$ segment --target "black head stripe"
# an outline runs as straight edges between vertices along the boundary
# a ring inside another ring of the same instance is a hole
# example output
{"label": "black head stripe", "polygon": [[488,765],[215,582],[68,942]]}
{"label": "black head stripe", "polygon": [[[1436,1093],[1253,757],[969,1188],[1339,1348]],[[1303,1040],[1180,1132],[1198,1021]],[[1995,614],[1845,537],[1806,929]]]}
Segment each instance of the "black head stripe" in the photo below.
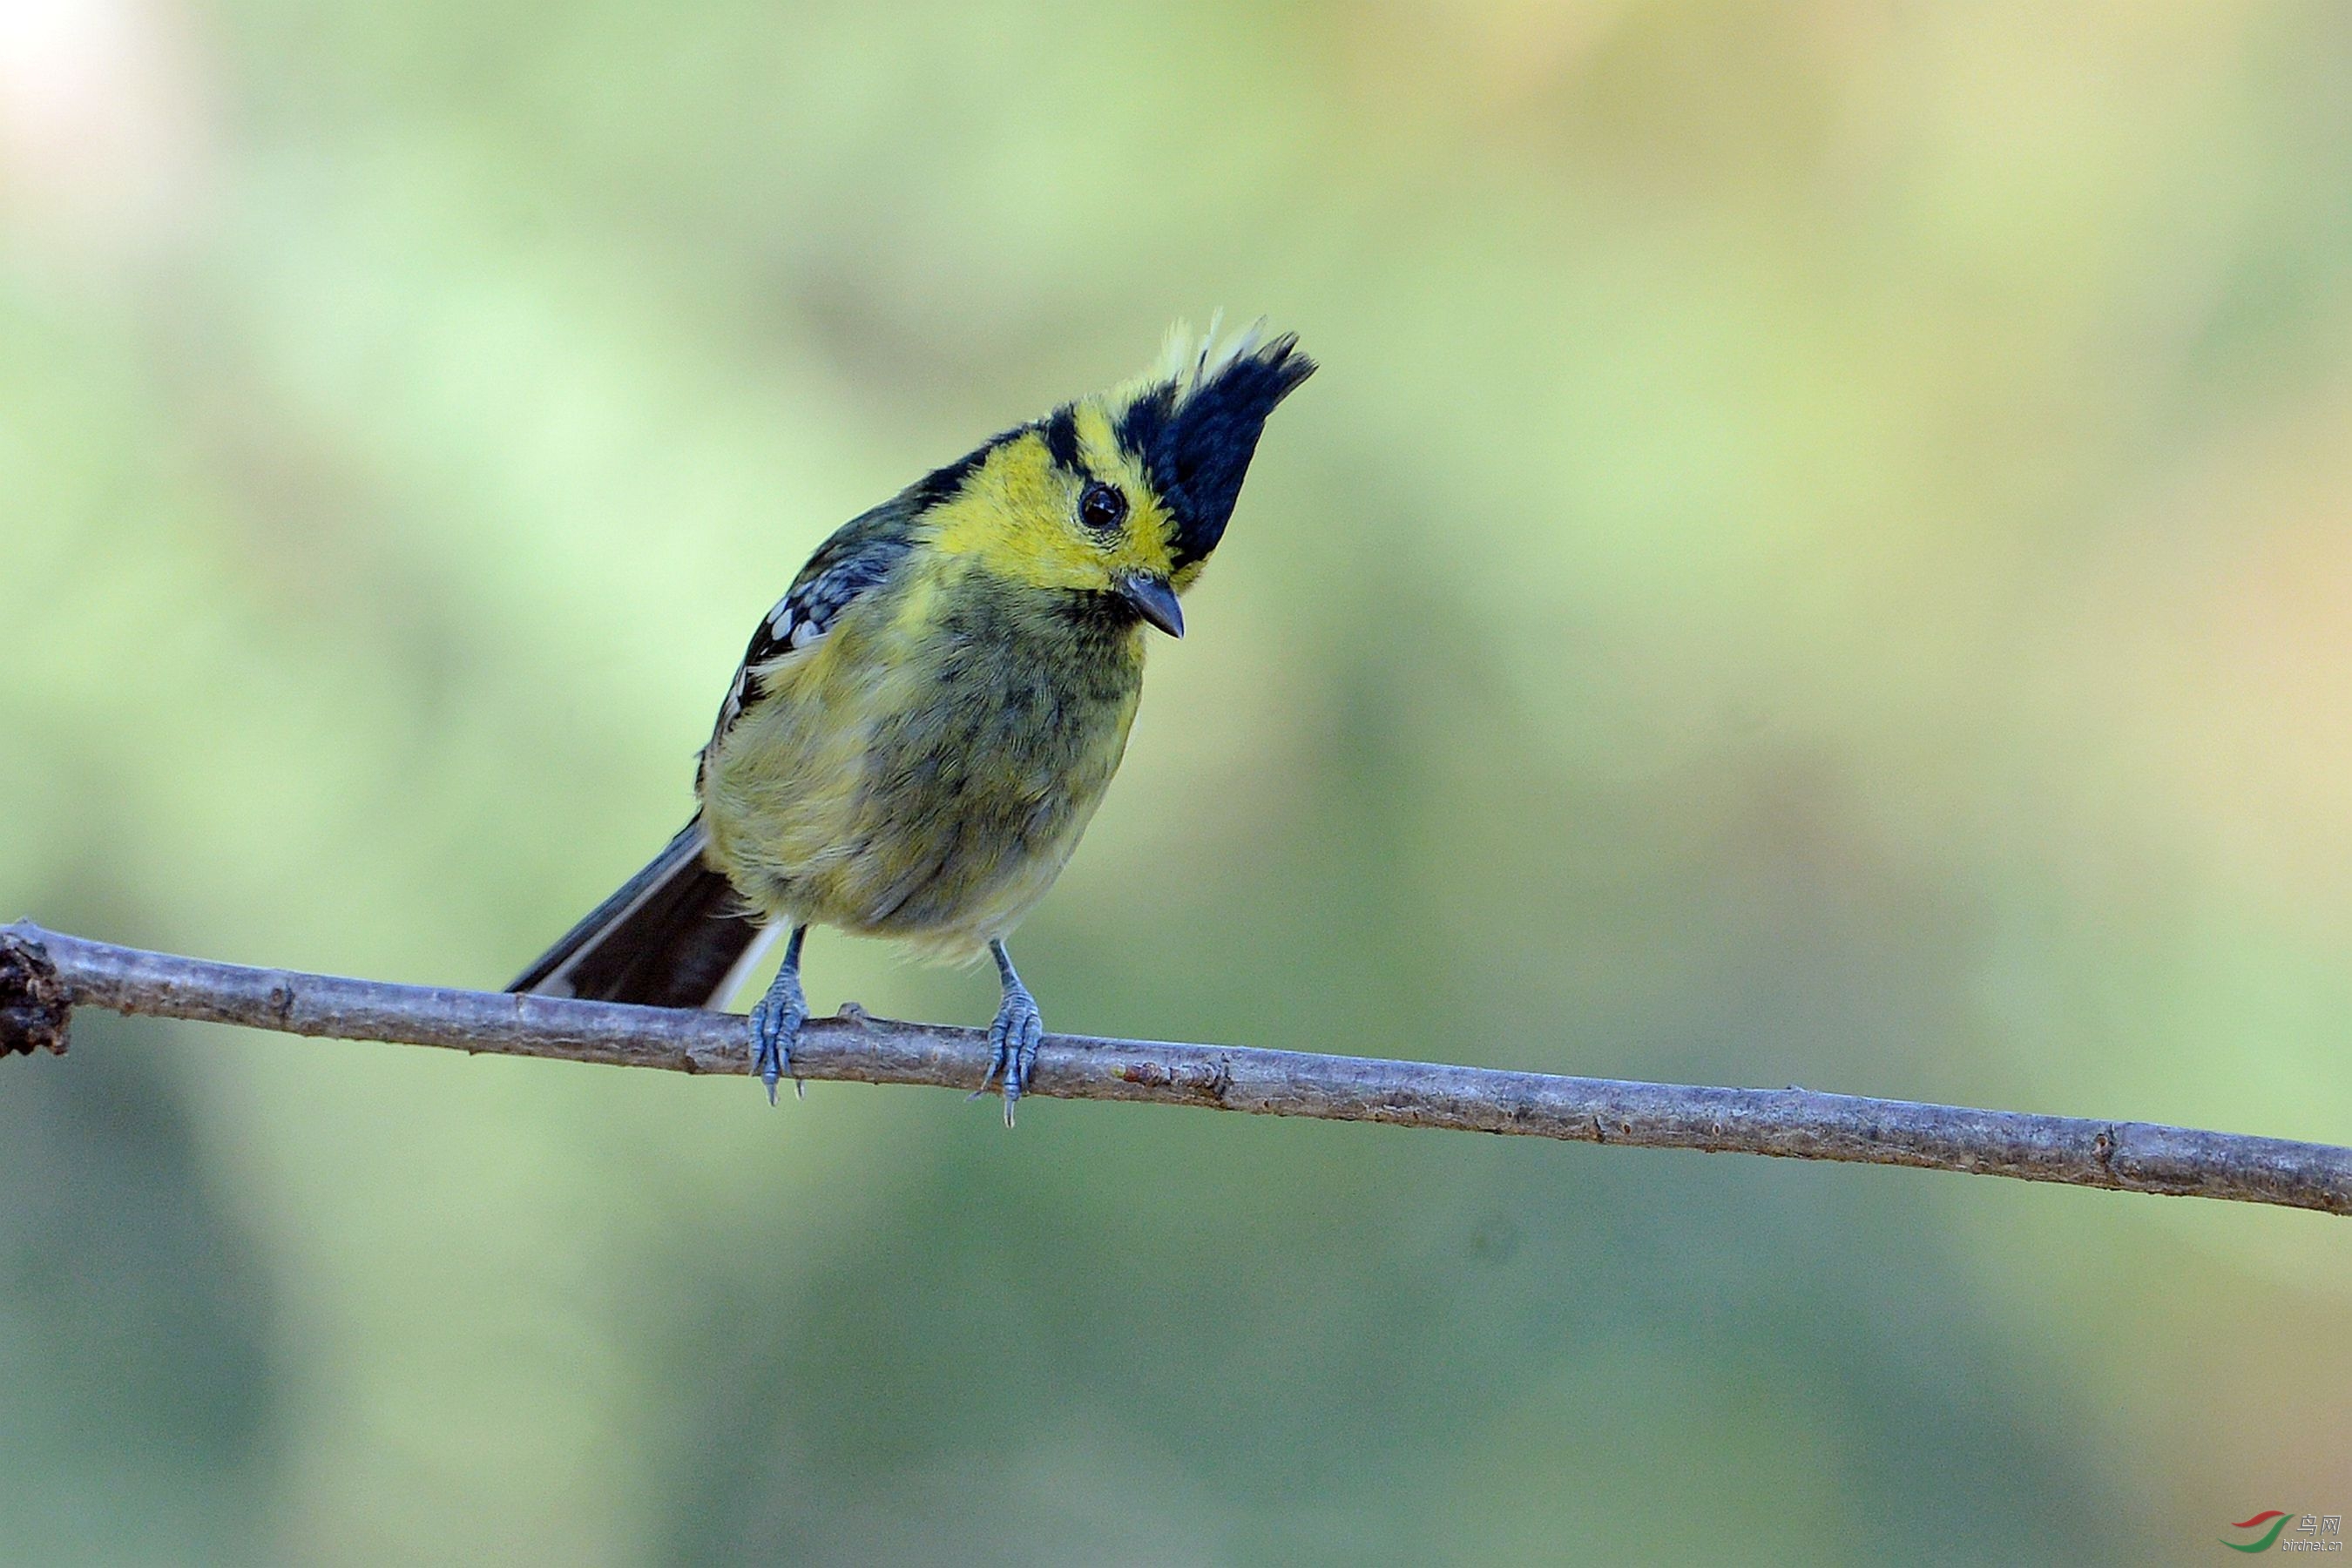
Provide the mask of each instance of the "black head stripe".
{"label": "black head stripe", "polygon": [[1030,426],[1018,426],[997,434],[965,456],[925,476],[901,494],[918,510],[947,501],[958,494],[967,480],[982,468],[991,455],[999,447],[1024,434]]}
{"label": "black head stripe", "polygon": [[928,508],[950,499],[961,489],[965,480],[983,464],[990,447],[984,447],[952,463],[932,471],[909,489],[907,495],[918,508]]}
{"label": "black head stripe", "polygon": [[1215,549],[1228,522],[1265,421],[1275,407],[1316,369],[1313,360],[1297,352],[1295,336],[1286,334],[1218,369],[1181,399],[1173,384],[1154,388],[1129,408],[1118,422],[1118,440],[1145,464],[1155,491],[1169,507],[1176,525],[1174,551],[1179,567],[1203,558]]}
{"label": "black head stripe", "polygon": [[1081,458],[1075,412],[1070,406],[1063,406],[1043,421],[1039,427],[1049,454],[1055,464],[1067,472],[1082,479],[1092,477]]}
{"label": "black head stripe", "polygon": [[1121,447],[1145,465],[1148,472],[1152,470],[1152,456],[1163,438],[1173,413],[1175,395],[1173,384],[1163,383],[1144,393],[1121,415],[1115,432]]}

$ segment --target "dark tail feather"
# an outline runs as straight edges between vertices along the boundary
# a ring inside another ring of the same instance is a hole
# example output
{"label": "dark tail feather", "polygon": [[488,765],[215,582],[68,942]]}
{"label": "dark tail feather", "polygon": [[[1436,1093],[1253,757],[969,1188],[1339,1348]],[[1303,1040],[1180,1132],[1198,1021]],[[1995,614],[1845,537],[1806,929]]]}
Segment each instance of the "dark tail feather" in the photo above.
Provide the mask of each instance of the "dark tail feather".
{"label": "dark tail feather", "polygon": [[766,932],[741,910],[726,878],[703,862],[704,831],[698,820],[677,834],[662,853],[582,921],[511,984],[509,991],[679,1007],[708,1007],[722,1005],[757,958]]}

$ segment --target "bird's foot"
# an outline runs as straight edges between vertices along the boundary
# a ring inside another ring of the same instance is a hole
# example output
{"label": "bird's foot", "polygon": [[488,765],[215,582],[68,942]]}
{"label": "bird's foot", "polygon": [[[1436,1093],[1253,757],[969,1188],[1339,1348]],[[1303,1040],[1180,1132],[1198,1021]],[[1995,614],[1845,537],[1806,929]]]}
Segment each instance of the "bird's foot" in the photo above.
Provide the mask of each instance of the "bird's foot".
{"label": "bird's foot", "polygon": [[[805,1000],[796,973],[783,970],[750,1014],[753,1070],[766,1085],[771,1104],[775,1104],[780,1079],[792,1068],[793,1052],[808,1016]],[[804,1097],[804,1085],[794,1076],[796,1097]]]}
{"label": "bird's foot", "polygon": [[1007,1128],[1013,1126],[1017,1103],[1030,1084],[1043,1033],[1042,1015],[1031,994],[1016,984],[1006,988],[1000,1011],[991,1026],[988,1037],[993,1052],[992,1064],[973,1099],[984,1094],[991,1082],[1002,1081]]}

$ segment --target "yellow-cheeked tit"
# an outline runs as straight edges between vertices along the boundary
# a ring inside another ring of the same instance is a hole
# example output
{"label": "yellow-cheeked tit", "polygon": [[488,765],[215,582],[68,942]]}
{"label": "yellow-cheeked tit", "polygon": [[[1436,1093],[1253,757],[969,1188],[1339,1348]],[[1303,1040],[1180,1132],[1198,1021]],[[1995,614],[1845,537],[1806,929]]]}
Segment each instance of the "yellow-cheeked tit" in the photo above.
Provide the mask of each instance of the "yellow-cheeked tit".
{"label": "yellow-cheeked tit", "polygon": [[1005,937],[1056,879],[1119,764],[1139,699],[1148,626],[1181,636],[1180,600],[1222,538],[1268,415],[1316,367],[1289,335],[1265,338],[1261,322],[1222,342],[1174,331],[1157,370],[1002,434],[841,528],[819,548],[754,634],[698,762],[697,814],[667,847],[515,980],[509,990],[677,1006],[723,1004],[775,932],[787,935],[781,971],[751,1016],[753,1065],[773,1096],[807,1013],[798,972],[809,925],[903,940],[940,957],[993,956],[1003,986],[983,1089],[1001,1080],[1008,1122],[1029,1079],[1044,1025],[1006,951]]}

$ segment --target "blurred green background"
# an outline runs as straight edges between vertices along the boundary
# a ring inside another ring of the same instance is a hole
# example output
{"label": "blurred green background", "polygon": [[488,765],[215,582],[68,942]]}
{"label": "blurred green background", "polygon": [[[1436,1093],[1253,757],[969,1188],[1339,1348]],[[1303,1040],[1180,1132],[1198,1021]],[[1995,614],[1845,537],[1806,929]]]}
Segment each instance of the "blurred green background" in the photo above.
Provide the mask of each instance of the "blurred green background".
{"label": "blurred green background", "polygon": [[[1327,366],[1277,417],[1181,646],[1160,644],[1124,774],[1065,879],[1014,944],[1053,1027],[1713,1082],[1808,1087],[2352,1139],[2352,13],[2330,4],[1077,5],[4,0],[0,17],[0,917],[241,961],[494,987],[664,841],[748,630],[831,527],[989,433],[1146,363],[1172,316],[1268,311]],[[2352,1233],[2316,1216],[1930,1175],[1039,1101],[1017,1131],[950,1093],[821,1085],[773,1112],[752,1085],[89,1017],[69,1057],[0,1064],[0,1554],[15,1561],[1023,1562],[2210,1560],[2223,1524],[2265,1508],[2352,1513]],[[994,983],[819,933],[812,1001],[979,1023]]]}

